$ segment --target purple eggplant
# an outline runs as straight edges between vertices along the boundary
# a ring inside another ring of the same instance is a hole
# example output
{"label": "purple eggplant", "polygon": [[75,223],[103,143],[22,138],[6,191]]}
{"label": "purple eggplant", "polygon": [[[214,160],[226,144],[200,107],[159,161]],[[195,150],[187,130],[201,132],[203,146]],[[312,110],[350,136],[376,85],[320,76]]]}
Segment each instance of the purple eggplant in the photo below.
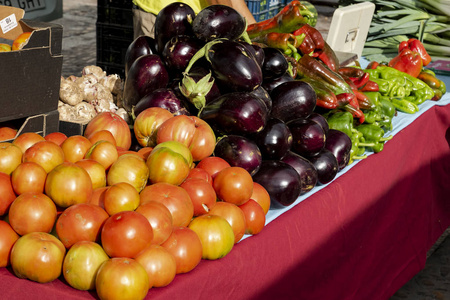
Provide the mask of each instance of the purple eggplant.
{"label": "purple eggplant", "polygon": [[281,77],[264,80],[261,86],[270,94],[274,88],[283,83],[286,82],[296,80],[288,73],[286,73],[281,76]]}
{"label": "purple eggplant", "polygon": [[280,50],[271,47],[263,48],[264,54],[264,60],[262,65],[262,69],[263,75],[264,80],[280,77],[287,72],[289,65],[287,60]]}
{"label": "purple eggplant", "polygon": [[136,105],[142,97],[157,89],[166,87],[169,81],[169,75],[164,64],[159,56],[154,54],[147,54],[149,55],[144,55],[135,60],[135,61],[131,66],[125,81],[123,95],[123,105],[126,110],[131,113],[132,107]]}
{"label": "purple eggplant", "polygon": [[193,35],[192,27],[192,23],[195,17],[195,13],[193,9],[188,5],[184,3],[179,2],[175,2],[167,5],[157,14],[154,26],[155,31],[156,49],[160,54],[163,50],[165,45],[172,37],[180,35],[186,35],[190,36]]}
{"label": "purple eggplant", "polygon": [[264,160],[278,160],[282,158],[290,150],[292,143],[292,135],[290,131],[288,126],[282,121],[278,119],[274,118],[270,118],[267,122],[263,130],[257,133],[254,137],[254,139],[261,152],[262,156]]}
{"label": "purple eggplant", "polygon": [[170,72],[175,73],[180,73],[184,71],[189,63],[190,60],[199,49],[202,48],[204,43],[197,39],[191,36],[183,35],[179,35],[171,38],[165,45],[161,56],[167,67]]}
{"label": "purple eggplant", "polygon": [[312,120],[316,122],[320,125],[321,125],[326,135],[327,135],[328,131],[329,131],[329,127],[328,123],[326,119],[323,115],[319,114],[320,113],[313,112],[312,114],[308,116],[308,119]]}
{"label": "purple eggplant", "polygon": [[186,108],[183,103],[176,95],[172,89],[168,88],[162,88],[154,91],[148,94],[141,98],[134,108],[133,112],[136,117],[144,110],[150,107],[160,107],[165,109],[169,111],[175,115],[190,115],[189,111]]}
{"label": "purple eggplant", "polygon": [[253,176],[253,180],[263,186],[267,191],[270,197],[271,203],[271,208],[283,208],[292,204],[297,200],[301,192],[301,180],[299,175],[295,169],[288,164],[281,161],[272,160],[270,161],[263,161],[259,170]]}
{"label": "purple eggplant", "polygon": [[267,121],[268,115],[267,105],[261,99],[249,93],[243,92],[235,92],[233,93],[223,94],[205,106],[201,111],[199,115],[200,118],[208,122],[215,131],[220,133],[227,134],[247,135],[261,131],[265,126]]}
{"label": "purple eggplant", "polygon": [[341,170],[346,167],[350,159],[350,154],[352,146],[352,142],[348,135],[338,130],[333,129],[329,129],[326,139],[325,148],[333,153],[336,158],[338,162],[339,170]]}
{"label": "purple eggplant", "polygon": [[317,171],[318,175],[318,179],[319,183],[324,184],[331,182],[336,176],[339,169],[337,160],[333,153],[327,149],[323,149],[319,154],[311,158],[309,158],[310,162],[314,165]]}
{"label": "purple eggplant", "polygon": [[245,137],[237,135],[226,135],[217,142],[214,152],[214,156],[222,158],[228,162],[232,166],[240,167],[245,169],[252,175],[256,173],[259,169],[262,162],[262,158],[260,150],[255,142]]}
{"label": "purple eggplant", "polygon": [[258,45],[252,44],[250,44],[244,41],[239,41],[253,57],[256,61],[260,67],[262,67],[264,60],[264,49]]}
{"label": "purple eggplant", "polygon": [[321,125],[316,122],[312,120],[300,118],[287,123],[288,126],[292,134],[293,142],[291,147],[292,151],[298,154],[307,158],[314,156],[320,153],[324,148],[326,140],[326,136],[324,131]]}
{"label": "purple eggplant", "polygon": [[271,116],[282,120],[286,123],[297,118],[306,118],[313,112],[316,105],[316,94],[313,88],[306,82],[296,80],[294,81],[289,81],[281,84],[274,88],[270,94],[272,101],[272,105]]}
{"label": "purple eggplant", "polygon": [[203,48],[199,50],[191,60],[185,71],[188,75],[191,68],[201,58],[205,57],[210,64],[213,75],[217,82],[222,93],[235,92],[249,92],[254,90],[260,86],[262,82],[262,72],[260,67],[256,61],[243,45],[238,42],[229,40],[215,40],[206,44]]}
{"label": "purple eggplant", "polygon": [[272,101],[268,92],[261,86],[258,87],[258,88],[250,92],[252,94],[262,99],[266,105],[268,109],[269,113],[270,112],[272,105]]}
{"label": "purple eggplant", "polygon": [[211,5],[204,8],[198,13],[192,23],[192,28],[195,35],[198,39],[208,42],[215,39],[224,38],[234,40],[240,37],[246,31],[246,22],[243,16],[233,8],[229,6],[218,4]]}
{"label": "purple eggplant", "polygon": [[211,64],[214,76],[218,82],[219,86],[226,90],[236,92],[249,92],[254,90],[260,86],[262,82],[262,70],[256,61],[251,57],[243,46],[237,42],[226,40],[212,44],[207,53],[207,59]]}
{"label": "purple eggplant", "polygon": [[156,54],[156,42],[154,38],[147,36],[139,36],[131,42],[126,51],[125,56],[125,77],[127,76],[129,69],[134,61],[141,56],[149,54]]}
{"label": "purple eggplant", "polygon": [[301,195],[311,190],[315,187],[318,182],[318,174],[316,169],[314,165],[310,161],[303,157],[289,150],[286,155],[280,161],[287,163],[296,170],[300,177],[301,181]]}

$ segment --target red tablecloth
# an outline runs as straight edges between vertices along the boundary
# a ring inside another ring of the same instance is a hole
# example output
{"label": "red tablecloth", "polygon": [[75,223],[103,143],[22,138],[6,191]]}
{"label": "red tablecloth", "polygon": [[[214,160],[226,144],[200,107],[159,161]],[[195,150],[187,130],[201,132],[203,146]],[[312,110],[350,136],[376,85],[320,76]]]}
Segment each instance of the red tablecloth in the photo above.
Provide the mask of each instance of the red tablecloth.
{"label": "red tablecloth", "polygon": [[[202,261],[197,268],[187,274],[178,275],[168,287],[150,289],[147,299],[275,299],[387,299],[424,267],[426,259],[426,253],[450,224],[450,105],[432,107],[388,142],[382,152],[372,155],[352,168],[325,188],[312,195],[268,224],[260,234],[242,241],[225,257],[216,261]],[[40,284],[18,279],[8,269],[2,268],[0,272],[0,294],[2,299],[68,299],[95,298],[95,292],[83,292],[75,290],[58,280],[47,284]]]}

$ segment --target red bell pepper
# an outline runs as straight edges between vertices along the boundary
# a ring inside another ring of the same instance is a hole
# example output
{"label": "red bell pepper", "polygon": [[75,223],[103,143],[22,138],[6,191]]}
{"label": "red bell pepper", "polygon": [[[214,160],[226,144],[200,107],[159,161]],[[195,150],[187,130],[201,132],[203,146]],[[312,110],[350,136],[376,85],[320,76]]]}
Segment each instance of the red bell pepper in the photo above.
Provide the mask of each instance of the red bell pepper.
{"label": "red bell pepper", "polygon": [[405,47],[397,56],[390,60],[388,66],[396,69],[400,71],[408,74],[416,78],[422,70],[423,64],[422,59],[419,53],[413,51]]}
{"label": "red bell pepper", "polygon": [[312,51],[323,49],[325,42],[321,33],[315,28],[307,24],[304,24],[299,28],[292,33],[296,36],[304,34],[305,36],[304,40],[303,41],[299,46],[299,50],[305,55],[305,54],[309,55]]}
{"label": "red bell pepper", "polygon": [[424,66],[428,65],[431,61],[431,57],[430,56],[427,52],[423,44],[418,40],[414,38],[412,38],[407,41],[404,41],[400,43],[399,48],[399,53],[400,53],[405,49],[409,49],[413,51],[413,52],[417,52],[420,56],[421,57],[423,66]]}

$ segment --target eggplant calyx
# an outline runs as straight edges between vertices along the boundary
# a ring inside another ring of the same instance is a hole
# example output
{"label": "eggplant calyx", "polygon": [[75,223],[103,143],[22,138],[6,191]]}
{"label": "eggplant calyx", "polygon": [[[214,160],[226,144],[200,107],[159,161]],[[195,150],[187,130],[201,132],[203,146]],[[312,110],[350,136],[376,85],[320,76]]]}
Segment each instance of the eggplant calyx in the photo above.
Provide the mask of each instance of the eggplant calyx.
{"label": "eggplant calyx", "polygon": [[214,79],[211,75],[211,71],[203,77],[197,82],[192,78],[185,73],[181,83],[179,85],[180,90],[183,95],[192,103],[193,103],[196,108],[201,111],[206,104],[206,96],[211,89],[214,83]]}

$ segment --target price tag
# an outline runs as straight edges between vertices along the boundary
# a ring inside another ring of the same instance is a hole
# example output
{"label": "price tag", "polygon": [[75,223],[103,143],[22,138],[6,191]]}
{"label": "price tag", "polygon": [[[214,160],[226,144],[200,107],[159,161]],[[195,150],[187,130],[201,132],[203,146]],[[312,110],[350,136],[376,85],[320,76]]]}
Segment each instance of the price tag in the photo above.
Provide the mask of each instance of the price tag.
{"label": "price tag", "polygon": [[18,26],[17,20],[16,19],[15,14],[12,14],[1,20],[0,21],[0,25],[1,29],[4,34]]}

